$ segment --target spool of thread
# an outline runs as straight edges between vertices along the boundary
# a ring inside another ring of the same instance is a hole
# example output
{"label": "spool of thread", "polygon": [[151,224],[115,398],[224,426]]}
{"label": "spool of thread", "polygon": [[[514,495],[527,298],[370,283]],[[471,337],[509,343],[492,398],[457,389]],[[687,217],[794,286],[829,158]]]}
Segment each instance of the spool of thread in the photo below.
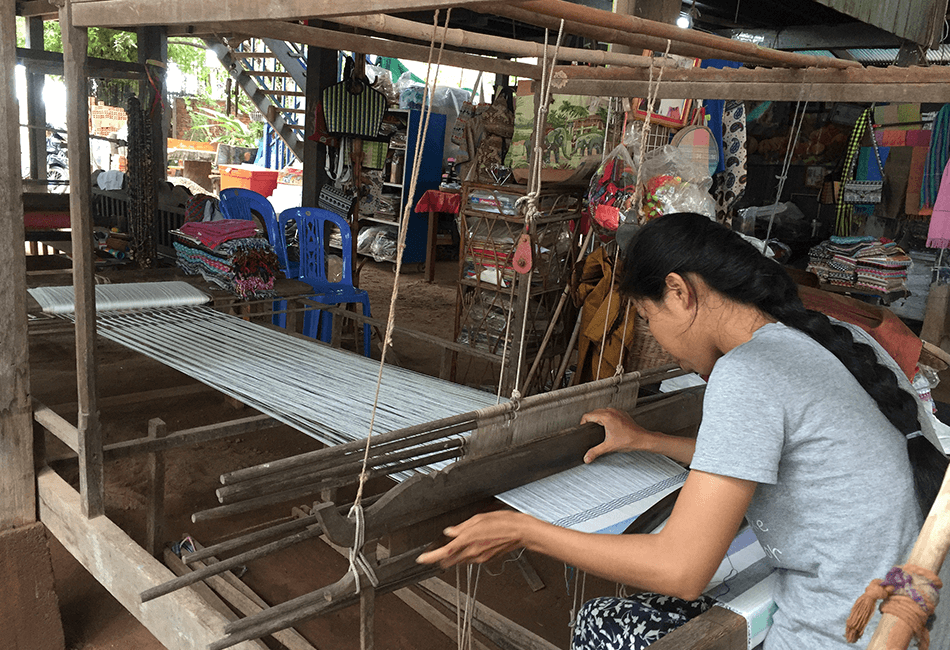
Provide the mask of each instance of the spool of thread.
{"label": "spool of thread", "polygon": [[105,248],[104,250],[115,258],[120,260],[125,258],[126,254],[124,251],[117,250],[112,248]]}

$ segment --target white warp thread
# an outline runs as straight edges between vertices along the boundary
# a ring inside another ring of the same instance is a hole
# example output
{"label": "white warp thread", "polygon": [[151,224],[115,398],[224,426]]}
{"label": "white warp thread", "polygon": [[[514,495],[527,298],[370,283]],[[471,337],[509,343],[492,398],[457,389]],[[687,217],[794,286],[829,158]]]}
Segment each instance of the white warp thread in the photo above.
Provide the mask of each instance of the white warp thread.
{"label": "white warp thread", "polygon": [[[95,286],[95,299],[97,312],[116,311],[162,307],[200,305],[210,301],[210,296],[189,284],[181,281],[169,281],[167,282],[103,284]],[[27,290],[47,314],[70,314],[75,312],[74,286],[58,286],[34,288]]]}

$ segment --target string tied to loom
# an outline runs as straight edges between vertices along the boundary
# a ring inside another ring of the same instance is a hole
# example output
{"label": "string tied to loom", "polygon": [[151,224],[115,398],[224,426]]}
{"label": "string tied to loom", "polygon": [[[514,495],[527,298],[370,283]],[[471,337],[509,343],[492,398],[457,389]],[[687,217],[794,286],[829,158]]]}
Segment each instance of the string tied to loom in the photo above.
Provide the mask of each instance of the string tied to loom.
{"label": "string tied to loom", "polygon": [[378,587],[379,581],[371,565],[363,553],[363,548],[365,541],[365,523],[363,509],[359,503],[355,503],[351,508],[347,518],[355,520],[355,532],[353,545],[349,550],[348,556],[349,562],[349,573],[354,576],[355,590],[357,595],[361,592],[360,574],[365,575],[373,587]]}
{"label": "string tied to loom", "polygon": [[887,614],[891,614],[897,618],[896,625],[905,627],[917,639],[919,650],[929,650],[929,633],[927,623],[937,605],[942,582],[933,571],[911,564],[891,568],[883,580],[879,579],[872,580],[862,595],[856,601],[847,620],[845,637],[850,644],[860,639],[873,613],[876,602],[881,599],[880,612]]}

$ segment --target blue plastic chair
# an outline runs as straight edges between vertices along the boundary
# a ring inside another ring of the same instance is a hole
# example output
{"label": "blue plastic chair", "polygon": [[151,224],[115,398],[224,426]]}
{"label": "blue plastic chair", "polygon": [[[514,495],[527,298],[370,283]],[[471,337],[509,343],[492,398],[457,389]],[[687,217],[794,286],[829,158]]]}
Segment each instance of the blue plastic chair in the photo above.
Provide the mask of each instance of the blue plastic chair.
{"label": "blue plastic chair", "polygon": [[[277,215],[270,201],[259,193],[243,188],[226,188],[219,193],[220,208],[225,219],[253,220],[254,213],[259,215],[266,229],[268,238],[277,256],[280,267],[287,278],[293,279],[299,275],[299,265],[289,260],[286,241],[285,231],[280,228]],[[275,326],[286,328],[286,313],[275,313],[272,321]],[[287,308],[287,301],[275,301],[273,307],[275,312],[285,312]]]}
{"label": "blue plastic chair", "polygon": [[[301,207],[288,209],[281,213],[278,220],[280,229],[285,228],[288,221],[296,221],[300,251],[299,280],[308,283],[314,290],[313,300],[329,305],[360,303],[363,307],[363,316],[371,316],[370,304],[367,291],[354,288],[352,278],[353,263],[352,254],[352,236],[349,225],[345,219],[327,210]],[[327,265],[325,240],[327,224],[335,225],[341,234],[342,246],[340,254],[343,261],[341,281],[333,282],[327,279]],[[318,310],[305,313],[302,333],[313,338],[318,338],[327,343],[331,342],[332,326],[332,315]],[[371,357],[370,344],[371,336],[369,323],[363,323],[364,356]]]}

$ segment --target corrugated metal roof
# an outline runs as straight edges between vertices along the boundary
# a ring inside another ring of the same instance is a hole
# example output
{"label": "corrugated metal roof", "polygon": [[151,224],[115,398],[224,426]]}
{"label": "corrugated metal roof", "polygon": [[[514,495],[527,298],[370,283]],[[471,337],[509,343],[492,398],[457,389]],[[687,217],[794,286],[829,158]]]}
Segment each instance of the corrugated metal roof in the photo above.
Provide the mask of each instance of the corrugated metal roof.
{"label": "corrugated metal roof", "polygon": [[948,0],[900,0],[900,2],[882,2],[878,0],[817,0],[818,2],[852,17],[919,44],[929,45],[939,39],[940,33],[947,12]]}
{"label": "corrugated metal roof", "polygon": [[[875,48],[873,49],[852,49],[848,51],[856,60],[866,65],[889,65],[895,62],[899,50],[896,48]],[[933,64],[946,64],[950,63],[950,46],[945,44],[934,50],[925,50],[927,62]]]}

